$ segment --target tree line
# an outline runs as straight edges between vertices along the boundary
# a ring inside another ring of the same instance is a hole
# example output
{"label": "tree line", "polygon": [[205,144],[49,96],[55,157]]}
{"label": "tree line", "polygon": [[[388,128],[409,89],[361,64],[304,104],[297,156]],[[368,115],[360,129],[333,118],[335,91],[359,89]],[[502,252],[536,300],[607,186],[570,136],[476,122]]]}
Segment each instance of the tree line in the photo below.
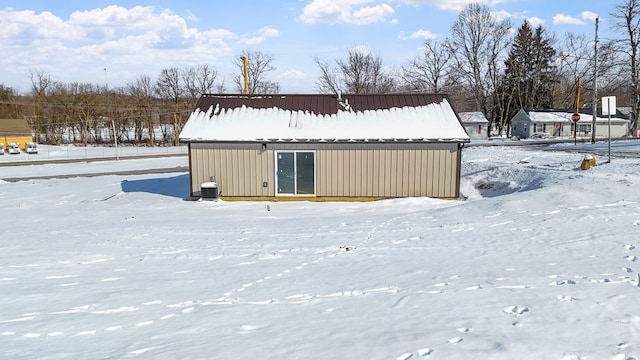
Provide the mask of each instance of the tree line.
{"label": "tree line", "polygon": [[[448,93],[457,111],[482,111],[501,135],[508,132],[510,119],[520,109],[562,109],[591,108],[596,74],[598,93],[617,96],[619,106],[630,106],[635,120],[640,114],[640,0],[619,0],[612,8],[609,25],[620,38],[595,41],[591,36],[568,33],[560,40],[541,26],[533,27],[526,19],[514,33],[511,19],[495,19],[487,6],[473,3],[460,12],[447,37],[441,40],[426,40],[421,53],[396,70],[385,66],[381,56],[356,48],[347,50],[346,58],[328,60],[314,57],[319,73],[314,88],[320,93],[362,94],[415,92]],[[269,80],[267,75],[275,70],[274,55],[246,49],[234,62],[239,72],[232,77],[231,92],[220,78],[217,69],[207,65],[163,69],[154,79],[144,74],[120,87],[75,82],[65,83],[54,81],[48,73],[37,69],[30,72],[31,88],[29,94],[22,96],[14,89],[0,84],[0,118],[27,118],[38,142],[53,144],[71,142],[84,145],[112,141],[114,136],[118,141],[152,146],[178,144],[177,138],[199,96],[204,93],[244,93],[243,57],[247,57],[248,92],[252,94],[276,94],[280,92],[280,83]],[[576,98],[579,86],[582,97]],[[639,125],[634,121],[633,133]]]}

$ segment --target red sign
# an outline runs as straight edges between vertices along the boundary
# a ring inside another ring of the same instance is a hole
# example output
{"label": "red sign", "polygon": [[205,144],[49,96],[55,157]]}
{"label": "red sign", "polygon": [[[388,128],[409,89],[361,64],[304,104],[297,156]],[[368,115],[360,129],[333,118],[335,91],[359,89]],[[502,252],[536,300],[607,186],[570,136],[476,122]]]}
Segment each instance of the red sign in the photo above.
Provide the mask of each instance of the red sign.
{"label": "red sign", "polygon": [[578,122],[580,119],[580,115],[577,113],[575,113],[571,115],[571,120],[575,122]]}

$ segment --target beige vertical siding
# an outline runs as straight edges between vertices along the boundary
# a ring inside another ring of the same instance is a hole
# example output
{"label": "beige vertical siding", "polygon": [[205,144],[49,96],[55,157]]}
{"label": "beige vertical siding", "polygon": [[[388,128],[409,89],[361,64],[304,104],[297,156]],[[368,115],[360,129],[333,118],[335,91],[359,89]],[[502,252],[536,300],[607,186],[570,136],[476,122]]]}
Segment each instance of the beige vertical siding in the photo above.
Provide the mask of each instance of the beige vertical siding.
{"label": "beige vertical siding", "polygon": [[317,152],[317,196],[326,197],[388,197],[421,196],[450,198],[457,197],[459,169],[458,162],[458,152],[450,149],[428,150],[418,150],[414,149],[400,150],[386,149],[388,150],[326,150]]}
{"label": "beige vertical siding", "polygon": [[[274,192],[274,181],[271,177],[274,171],[273,151],[268,151],[241,149],[195,149],[191,148],[191,190],[195,193],[200,190],[200,184],[209,180],[214,175],[222,196],[246,196],[257,197],[272,196]],[[262,186],[263,181],[269,183],[266,188]]]}
{"label": "beige vertical siding", "polygon": [[[453,198],[458,197],[460,169],[460,152],[456,143],[446,144],[417,143],[413,144],[314,144],[292,143],[269,144],[269,150],[262,151],[261,144],[222,144],[190,143],[191,190],[194,195],[199,194],[200,185],[214,175],[222,196],[235,197],[275,197],[275,151],[315,151],[316,171],[316,197],[389,197],[422,196],[442,198]],[[263,182],[268,182],[267,188],[262,186]]]}

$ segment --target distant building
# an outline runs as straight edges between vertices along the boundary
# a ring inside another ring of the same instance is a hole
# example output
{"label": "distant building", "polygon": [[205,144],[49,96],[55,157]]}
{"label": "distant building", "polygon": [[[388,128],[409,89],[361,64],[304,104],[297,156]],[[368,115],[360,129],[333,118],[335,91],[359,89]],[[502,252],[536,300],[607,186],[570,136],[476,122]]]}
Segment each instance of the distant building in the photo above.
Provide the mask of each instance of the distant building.
{"label": "distant building", "polygon": [[[573,137],[575,127],[577,137],[592,137],[593,118],[591,114],[580,113],[580,119],[576,124],[571,120],[572,112],[552,111],[528,111],[521,109],[516,114],[511,120],[511,136],[523,139],[534,137],[540,137],[544,138],[555,137]],[[619,117],[611,117],[611,137],[616,138],[628,136],[630,121]],[[608,117],[596,117],[596,136],[599,138],[606,138],[609,134]]]}
{"label": "distant building", "polygon": [[470,138],[474,140],[488,139],[489,135],[489,122],[485,116],[482,112],[460,112],[458,114],[463,125]]}
{"label": "distant building", "polygon": [[217,95],[207,94],[200,98],[180,135],[180,141],[189,145],[190,190],[192,197],[201,197],[201,184],[215,180],[223,199],[238,200],[295,199],[324,200],[358,200],[421,196],[440,198],[458,198],[460,194],[460,175],[462,146],[470,140],[446,95],[410,94],[376,95]]}
{"label": "distant building", "polygon": [[33,141],[31,130],[26,120],[24,119],[0,119],[0,143],[4,144],[4,150],[6,150],[9,143],[18,143],[21,150],[26,150],[26,143]]}

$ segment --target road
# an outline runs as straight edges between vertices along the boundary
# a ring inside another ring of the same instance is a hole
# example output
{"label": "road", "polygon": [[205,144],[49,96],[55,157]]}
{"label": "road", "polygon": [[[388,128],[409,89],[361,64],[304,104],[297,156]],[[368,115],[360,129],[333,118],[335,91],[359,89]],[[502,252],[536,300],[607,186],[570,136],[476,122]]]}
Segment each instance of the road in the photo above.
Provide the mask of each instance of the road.
{"label": "road", "polygon": [[[608,150],[602,145],[607,145],[607,141],[601,141],[595,144],[598,147],[591,147],[590,141],[584,139],[577,144],[575,148],[571,147],[557,147],[549,148],[550,145],[562,143],[573,143],[573,140],[566,140],[546,139],[544,140],[518,141],[504,141],[498,140],[473,142],[465,145],[465,147],[484,146],[527,146],[536,147],[542,150],[571,152],[589,154],[605,158],[608,154]],[[189,172],[189,166],[176,166],[178,167],[117,171],[82,173],[55,175],[12,177],[2,178],[3,181],[12,182],[39,179],[59,179],[79,177],[90,177],[110,175],[138,175],[183,172]],[[116,157],[98,157],[92,158],[58,159],[31,161],[9,162],[0,162],[0,167],[15,166],[71,163],[82,162],[115,161]],[[639,138],[624,138],[616,140],[612,147],[611,155],[615,157],[640,157],[640,152],[635,150],[640,142]],[[118,161],[125,161],[135,159],[188,156],[186,154],[151,154],[143,155],[120,157]],[[629,148],[621,151],[620,148]]]}
{"label": "road", "polygon": [[[64,174],[36,176],[8,177],[1,178],[5,182],[13,182],[40,179],[61,179],[79,177],[91,177],[111,175],[138,175],[183,172],[189,172],[188,166],[175,166],[177,167],[117,171],[99,172]],[[85,162],[114,161],[116,157],[101,157],[98,158],[55,159],[32,161],[8,162],[0,162],[0,167],[23,166],[32,165],[61,164]],[[153,158],[176,157],[185,157],[187,154],[154,154],[150,155],[145,155],[120,157],[118,161],[124,161],[138,159]]]}

